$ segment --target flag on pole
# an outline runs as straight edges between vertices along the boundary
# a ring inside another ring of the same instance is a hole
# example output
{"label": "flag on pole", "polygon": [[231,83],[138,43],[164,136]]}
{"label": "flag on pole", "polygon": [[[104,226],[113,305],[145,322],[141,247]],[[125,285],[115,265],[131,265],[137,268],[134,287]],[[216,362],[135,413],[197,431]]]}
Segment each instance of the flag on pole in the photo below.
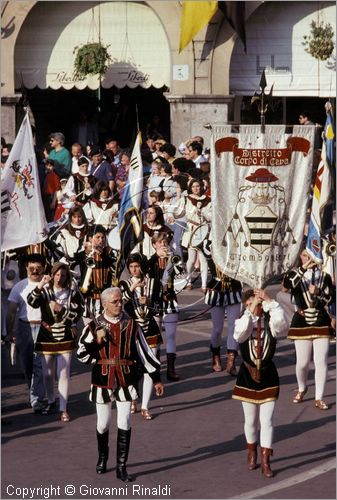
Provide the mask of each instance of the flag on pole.
{"label": "flag on pole", "polygon": [[191,41],[195,36],[211,19],[217,10],[218,5],[218,1],[183,1],[182,6],[179,52],[181,52]]}
{"label": "flag on pole", "polygon": [[191,41],[196,35],[212,18],[218,9],[222,11],[230,25],[237,34],[243,43],[245,52],[246,52],[245,16],[245,2],[241,1],[195,1],[183,0],[182,7],[179,52],[181,52]]}
{"label": "flag on pole", "polygon": [[331,198],[332,184],[331,168],[333,168],[334,158],[334,137],[333,122],[331,112],[331,108],[327,107],[327,116],[323,134],[323,138],[321,158],[318,168],[314,187],[310,221],[309,224],[306,249],[312,259],[318,263],[323,263],[322,244],[322,229],[324,210]]}
{"label": "flag on pole", "polygon": [[128,178],[126,185],[124,189],[120,208],[118,221],[121,245],[119,256],[116,265],[116,270],[115,274],[116,280],[118,280],[125,266],[128,257],[134,248],[143,238],[142,221],[141,212],[143,192],[143,168],[140,150],[141,140],[141,133],[138,132],[131,157]]}
{"label": "flag on pole", "polygon": [[1,252],[41,242],[46,239],[48,232],[41,196],[36,158],[34,149],[32,132],[28,114],[26,113],[4,168],[1,181]]}

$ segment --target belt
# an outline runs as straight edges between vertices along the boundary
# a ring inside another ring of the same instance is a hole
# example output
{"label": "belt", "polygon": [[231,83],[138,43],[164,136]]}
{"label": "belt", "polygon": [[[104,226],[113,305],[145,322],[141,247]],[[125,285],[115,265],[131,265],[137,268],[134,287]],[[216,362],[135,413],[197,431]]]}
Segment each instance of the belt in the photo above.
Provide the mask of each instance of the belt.
{"label": "belt", "polygon": [[116,358],[112,358],[108,359],[106,358],[104,358],[97,361],[97,364],[104,365],[123,366],[130,365],[134,364],[134,362],[130,360]]}
{"label": "belt", "polygon": [[29,320],[24,320],[20,318],[19,317],[19,321],[23,322],[21,323],[29,324],[33,324],[40,325],[41,323],[41,321],[35,320],[27,321]]}

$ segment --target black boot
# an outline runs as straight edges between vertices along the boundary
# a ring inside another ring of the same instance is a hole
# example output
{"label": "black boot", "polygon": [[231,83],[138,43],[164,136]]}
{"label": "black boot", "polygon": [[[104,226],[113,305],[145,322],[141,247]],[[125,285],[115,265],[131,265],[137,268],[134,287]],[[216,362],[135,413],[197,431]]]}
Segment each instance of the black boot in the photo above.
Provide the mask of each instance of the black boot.
{"label": "black boot", "polygon": [[127,473],[126,465],[128,458],[130,442],[131,434],[131,429],[127,430],[123,430],[118,428],[117,439],[117,461],[116,474],[117,478],[122,480],[124,482],[131,482],[135,479]]}
{"label": "black boot", "polygon": [[175,366],[176,354],[174,353],[170,353],[168,354],[167,355],[167,380],[170,381],[177,381],[181,378],[176,374],[175,370]]}
{"label": "black boot", "polygon": [[100,474],[106,473],[106,467],[108,459],[109,453],[109,445],[108,447],[109,439],[109,431],[107,431],[102,434],[101,434],[97,431],[96,431],[98,447],[98,461],[96,467],[96,471],[99,475]]}
{"label": "black boot", "polygon": [[216,347],[216,348],[211,345],[210,348],[210,349],[212,353],[212,370],[215,372],[221,372],[222,370],[220,354],[220,347]]}

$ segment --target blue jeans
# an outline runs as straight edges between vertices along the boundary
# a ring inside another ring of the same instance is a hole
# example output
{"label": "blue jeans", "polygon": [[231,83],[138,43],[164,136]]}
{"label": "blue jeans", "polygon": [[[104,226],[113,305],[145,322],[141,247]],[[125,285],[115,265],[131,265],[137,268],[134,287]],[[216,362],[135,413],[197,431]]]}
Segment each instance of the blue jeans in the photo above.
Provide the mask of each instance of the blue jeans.
{"label": "blue jeans", "polygon": [[16,346],[17,352],[30,393],[30,403],[32,407],[37,401],[42,401],[45,395],[45,391],[42,372],[41,355],[34,352],[34,346],[39,331],[40,325],[30,324],[19,320],[17,325],[16,336]]}

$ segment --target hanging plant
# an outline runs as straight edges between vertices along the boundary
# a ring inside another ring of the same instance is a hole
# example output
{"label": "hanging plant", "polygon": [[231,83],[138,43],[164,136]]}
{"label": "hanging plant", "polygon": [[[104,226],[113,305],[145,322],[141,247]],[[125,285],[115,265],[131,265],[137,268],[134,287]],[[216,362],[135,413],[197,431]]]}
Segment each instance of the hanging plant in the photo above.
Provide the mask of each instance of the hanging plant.
{"label": "hanging plant", "polygon": [[315,58],[319,60],[327,60],[331,55],[334,49],[334,32],[331,24],[327,23],[317,23],[313,20],[310,24],[311,30],[308,36],[303,36],[304,42],[301,44],[305,46],[306,53],[307,52]]}
{"label": "hanging plant", "polygon": [[79,47],[75,47],[73,53],[76,53],[75,62],[74,61],[75,75],[78,77],[85,77],[89,75],[103,75],[107,70],[111,61],[111,58],[108,51],[109,46],[105,46],[100,43],[88,43]]}

